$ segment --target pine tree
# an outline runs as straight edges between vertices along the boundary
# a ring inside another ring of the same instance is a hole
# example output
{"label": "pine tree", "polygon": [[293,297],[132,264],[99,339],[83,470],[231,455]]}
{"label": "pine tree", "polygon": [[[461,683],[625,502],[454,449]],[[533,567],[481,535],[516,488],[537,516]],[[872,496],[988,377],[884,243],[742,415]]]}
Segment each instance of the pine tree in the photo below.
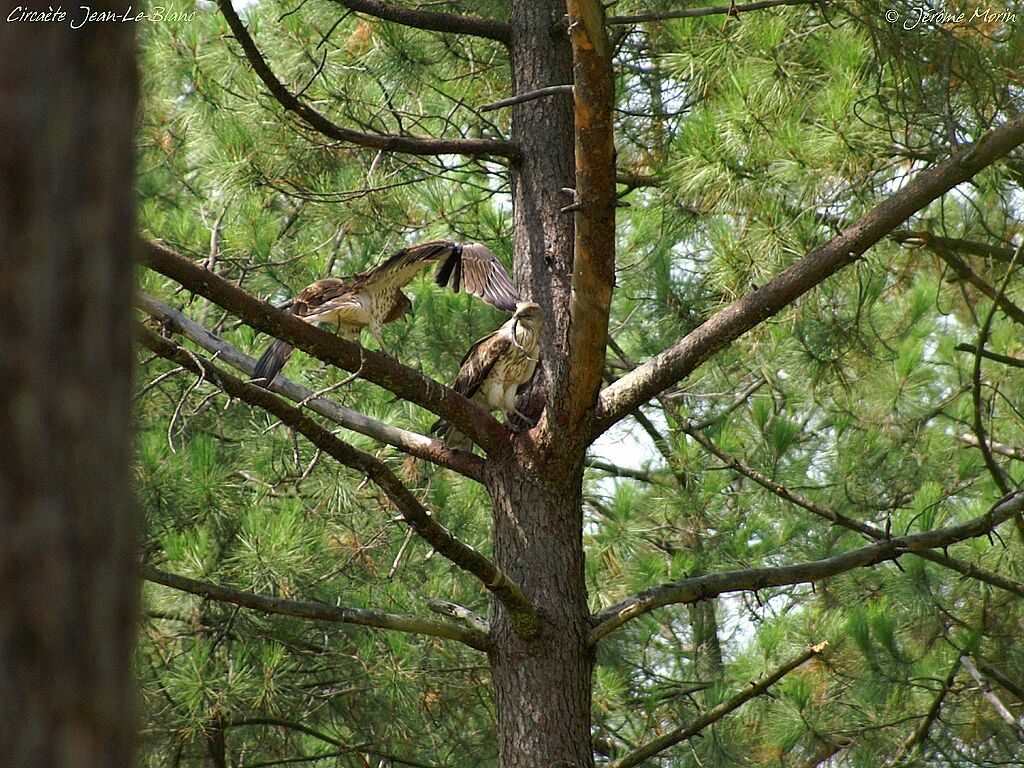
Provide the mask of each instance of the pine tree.
{"label": "pine tree", "polygon": [[[145,624],[137,662],[147,709],[147,765],[634,766],[835,766],[1012,764],[1020,748],[1024,669],[1020,648],[1022,395],[1019,187],[1024,129],[1018,85],[1024,25],[986,18],[936,24],[911,3],[816,4],[794,0],[681,10],[666,2],[468,2],[416,9],[365,0],[293,5],[266,1],[238,13],[225,0],[192,19],[145,27],[141,156],[143,357],[138,404],[140,497],[147,516]],[[404,245],[434,238],[484,242],[514,267],[516,286],[548,314],[539,373],[519,402],[538,424],[510,429],[444,389],[471,343],[506,319],[481,302],[413,281],[414,318],[384,328],[387,356],[359,348],[271,309],[317,278],[358,273]],[[285,388],[270,393],[245,383],[270,334],[296,345]],[[454,451],[423,436],[439,415],[475,439],[477,454]]]}

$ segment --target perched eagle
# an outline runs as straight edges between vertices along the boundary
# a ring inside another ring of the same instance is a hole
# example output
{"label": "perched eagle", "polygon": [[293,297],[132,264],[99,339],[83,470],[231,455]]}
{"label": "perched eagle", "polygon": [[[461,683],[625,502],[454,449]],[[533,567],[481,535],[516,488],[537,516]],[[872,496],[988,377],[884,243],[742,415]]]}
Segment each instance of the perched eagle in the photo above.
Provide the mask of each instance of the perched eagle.
{"label": "perched eagle", "polygon": [[[507,419],[512,413],[530,421],[516,409],[516,395],[519,388],[530,380],[538,362],[544,318],[540,306],[532,302],[519,302],[512,318],[498,329],[475,343],[463,359],[453,387],[456,391],[490,411],[502,410]],[[464,435],[452,429],[450,424],[442,420],[431,426],[431,432],[444,436],[450,446],[469,450],[472,445]]]}
{"label": "perched eagle", "polygon": [[[461,244],[449,241],[434,241],[403,248],[373,269],[344,278],[327,278],[314,282],[296,295],[291,306],[291,313],[310,323],[331,324],[345,339],[358,342],[363,328],[368,327],[383,351],[381,329],[384,324],[397,320],[411,312],[412,303],[402,289],[420,271],[430,263],[441,261],[435,278],[438,285],[449,286],[456,292],[463,290],[500,309],[511,311],[515,310],[518,297],[507,271],[495,255],[485,246],[479,243]],[[266,388],[289,359],[293,349],[286,341],[276,340],[257,362],[254,371],[254,382]]]}

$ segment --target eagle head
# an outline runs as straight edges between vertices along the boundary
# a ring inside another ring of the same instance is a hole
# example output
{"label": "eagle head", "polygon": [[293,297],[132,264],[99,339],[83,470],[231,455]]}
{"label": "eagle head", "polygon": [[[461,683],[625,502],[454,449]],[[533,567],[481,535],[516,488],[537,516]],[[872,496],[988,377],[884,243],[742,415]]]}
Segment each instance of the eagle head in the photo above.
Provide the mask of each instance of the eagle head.
{"label": "eagle head", "polygon": [[518,321],[525,321],[529,323],[539,325],[543,323],[544,317],[540,306],[534,302],[517,302],[516,309],[513,318]]}

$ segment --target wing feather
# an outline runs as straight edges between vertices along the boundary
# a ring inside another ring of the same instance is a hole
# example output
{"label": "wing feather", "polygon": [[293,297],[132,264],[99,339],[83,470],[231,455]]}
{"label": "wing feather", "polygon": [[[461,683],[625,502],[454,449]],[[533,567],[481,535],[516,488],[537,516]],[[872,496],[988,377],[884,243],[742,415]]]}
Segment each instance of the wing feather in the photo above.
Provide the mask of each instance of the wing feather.
{"label": "wing feather", "polygon": [[351,283],[343,279],[331,277],[319,280],[306,287],[294,297],[291,309],[292,314],[302,317],[316,313],[317,309],[326,303],[336,299],[340,296],[354,292],[355,288]]}
{"label": "wing feather", "polygon": [[476,342],[467,353],[462,362],[459,372],[453,385],[453,389],[468,398],[472,398],[483,384],[502,355],[510,347],[510,338],[499,329]]}
{"label": "wing feather", "polygon": [[401,249],[379,265],[363,273],[353,276],[353,281],[366,286],[375,285],[382,289],[400,290],[420,271],[427,265],[443,258],[452,252],[456,245],[450,241],[430,241]]}
{"label": "wing feather", "polygon": [[504,311],[515,311],[519,297],[505,268],[496,255],[481,243],[470,243],[459,248],[455,247],[438,269],[435,279],[439,286],[450,286],[453,291],[457,293],[463,290]]}

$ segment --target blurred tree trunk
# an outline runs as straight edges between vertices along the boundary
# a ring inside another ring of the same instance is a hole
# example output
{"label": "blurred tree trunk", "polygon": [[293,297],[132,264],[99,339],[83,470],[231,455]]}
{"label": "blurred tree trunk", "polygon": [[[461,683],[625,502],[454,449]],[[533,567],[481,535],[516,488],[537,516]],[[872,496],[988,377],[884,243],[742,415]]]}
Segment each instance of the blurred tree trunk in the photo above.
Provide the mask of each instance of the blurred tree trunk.
{"label": "blurred tree trunk", "polygon": [[0,453],[0,709],[6,720],[0,730],[0,754],[9,768],[130,766],[132,754],[134,698],[130,662],[137,598],[135,559],[136,527],[131,484],[131,299],[133,284],[132,244],[134,227],[133,148],[137,87],[132,24],[98,23],[70,29],[70,15],[61,23],[0,23]]}

